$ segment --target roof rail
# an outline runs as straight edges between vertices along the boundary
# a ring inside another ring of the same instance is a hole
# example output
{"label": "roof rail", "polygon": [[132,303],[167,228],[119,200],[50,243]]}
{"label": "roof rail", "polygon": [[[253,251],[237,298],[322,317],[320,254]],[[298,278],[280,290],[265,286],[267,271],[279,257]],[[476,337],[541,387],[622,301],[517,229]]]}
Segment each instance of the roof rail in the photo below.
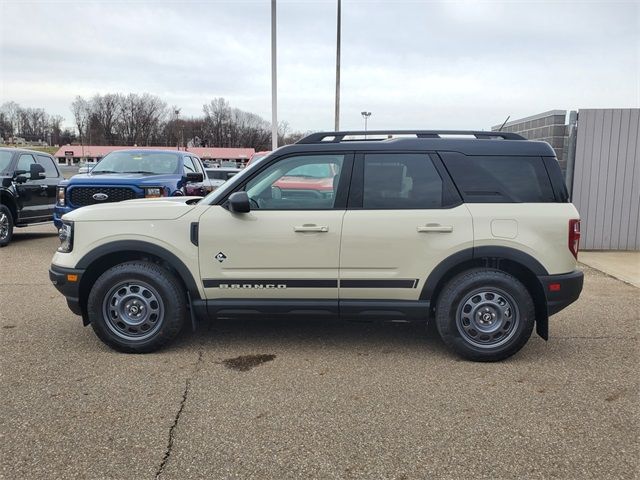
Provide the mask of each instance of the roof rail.
{"label": "roof rail", "polygon": [[[507,140],[527,140],[519,134],[509,132],[487,131],[442,130],[374,130],[372,131],[350,131],[328,132],[321,132],[313,133],[302,138],[296,143],[301,144],[328,143],[339,143],[345,141],[379,141],[388,139],[398,135],[414,135],[418,138],[426,139],[443,138],[443,136],[472,136],[478,139],[490,139],[501,138]],[[365,138],[349,139],[344,137],[359,136]],[[368,138],[366,137],[373,136],[379,138]],[[380,138],[380,136],[385,136],[388,138]]]}

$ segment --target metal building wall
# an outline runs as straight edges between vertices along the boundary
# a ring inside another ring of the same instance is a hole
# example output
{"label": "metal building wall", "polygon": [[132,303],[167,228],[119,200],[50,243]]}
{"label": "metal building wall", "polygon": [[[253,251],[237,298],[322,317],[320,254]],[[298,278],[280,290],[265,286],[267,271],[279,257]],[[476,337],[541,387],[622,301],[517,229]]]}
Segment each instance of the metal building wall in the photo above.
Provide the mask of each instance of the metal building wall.
{"label": "metal building wall", "polygon": [[578,113],[578,119],[573,186],[573,202],[580,211],[582,232],[581,248],[599,250],[640,250],[640,109],[581,109]]}

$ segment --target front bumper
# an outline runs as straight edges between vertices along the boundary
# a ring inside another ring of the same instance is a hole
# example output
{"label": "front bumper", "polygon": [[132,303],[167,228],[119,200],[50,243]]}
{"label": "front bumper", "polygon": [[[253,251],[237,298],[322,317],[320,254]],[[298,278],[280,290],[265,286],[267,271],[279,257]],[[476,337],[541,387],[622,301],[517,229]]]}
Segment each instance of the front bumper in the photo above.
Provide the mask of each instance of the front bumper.
{"label": "front bumper", "polygon": [[538,277],[544,290],[546,298],[548,315],[550,316],[560,311],[578,299],[583,287],[584,274],[581,270],[576,270],[571,273]]}
{"label": "front bumper", "polygon": [[80,283],[84,270],[66,268],[57,266],[52,264],[49,270],[49,277],[54,286],[65,296],[69,308],[75,315],[82,315],[82,310],[80,304]]}

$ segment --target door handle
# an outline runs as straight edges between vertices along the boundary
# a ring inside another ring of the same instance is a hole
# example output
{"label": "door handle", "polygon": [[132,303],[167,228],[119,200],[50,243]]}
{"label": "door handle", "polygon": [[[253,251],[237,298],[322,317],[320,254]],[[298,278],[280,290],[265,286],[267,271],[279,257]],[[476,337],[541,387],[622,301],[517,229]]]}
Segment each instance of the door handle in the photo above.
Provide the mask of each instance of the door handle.
{"label": "door handle", "polygon": [[452,225],[428,224],[424,226],[417,226],[417,233],[450,233],[454,230]]}
{"label": "door handle", "polygon": [[295,226],[294,229],[295,232],[316,232],[325,233],[329,231],[329,230],[328,226],[320,226],[313,224],[304,224],[306,225],[299,226]]}

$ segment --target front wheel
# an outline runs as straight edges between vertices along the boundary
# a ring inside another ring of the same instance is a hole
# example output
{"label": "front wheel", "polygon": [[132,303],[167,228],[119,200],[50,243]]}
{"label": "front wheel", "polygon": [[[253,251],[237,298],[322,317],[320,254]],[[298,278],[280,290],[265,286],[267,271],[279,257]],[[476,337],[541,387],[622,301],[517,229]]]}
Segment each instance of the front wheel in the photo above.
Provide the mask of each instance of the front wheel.
{"label": "front wheel", "polygon": [[13,216],[10,209],[5,205],[0,204],[0,248],[8,245],[12,238],[14,225],[14,221]]}
{"label": "front wheel", "polygon": [[532,298],[525,286],[513,276],[503,271],[488,269],[474,269],[462,273],[450,280],[440,294],[436,309],[436,325],[444,343],[464,358],[476,361],[498,361],[509,357],[519,351],[526,343],[531,335],[535,321],[535,310]]}
{"label": "front wheel", "polygon": [[119,351],[133,353],[145,353],[157,350],[173,340],[183,326],[186,314],[186,295],[182,286],[177,278],[167,270],[153,263],[142,261],[133,261],[117,265],[103,273],[94,284],[89,295],[87,303],[88,316],[95,333],[104,343]]}

